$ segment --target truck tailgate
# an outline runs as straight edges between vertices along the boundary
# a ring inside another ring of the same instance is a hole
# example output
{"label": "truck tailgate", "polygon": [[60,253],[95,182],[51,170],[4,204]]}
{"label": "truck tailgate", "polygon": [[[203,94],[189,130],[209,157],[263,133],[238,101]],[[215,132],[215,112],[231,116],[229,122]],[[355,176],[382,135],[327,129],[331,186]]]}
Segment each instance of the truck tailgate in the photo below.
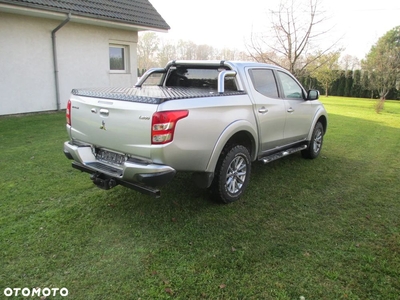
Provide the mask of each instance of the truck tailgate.
{"label": "truck tailgate", "polygon": [[110,150],[139,157],[149,158],[149,146],[151,143],[151,123],[153,113],[157,110],[158,104],[136,102],[72,95],[70,100],[71,102],[71,126],[70,135],[73,140],[91,144],[96,147]]}

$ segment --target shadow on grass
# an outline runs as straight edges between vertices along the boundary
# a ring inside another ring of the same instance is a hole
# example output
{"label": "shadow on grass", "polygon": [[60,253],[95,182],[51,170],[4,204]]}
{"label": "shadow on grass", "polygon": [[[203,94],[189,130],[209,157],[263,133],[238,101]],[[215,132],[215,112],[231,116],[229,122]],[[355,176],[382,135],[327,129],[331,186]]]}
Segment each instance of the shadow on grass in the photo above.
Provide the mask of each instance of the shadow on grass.
{"label": "shadow on grass", "polygon": [[[207,213],[225,211],[232,213],[236,210],[242,214],[247,210],[254,212],[260,209],[265,210],[266,215],[279,215],[279,209],[283,209],[285,214],[287,208],[279,203],[295,205],[299,199],[309,202],[308,195],[323,202],[327,198],[331,198],[329,193],[337,193],[339,198],[352,198],[350,193],[358,191],[356,196],[369,194],[369,189],[380,190],[378,183],[382,181],[384,176],[388,176],[390,180],[394,180],[398,166],[398,157],[394,156],[399,146],[399,140],[393,137],[398,135],[398,129],[383,126],[376,123],[337,115],[331,115],[331,128],[335,128],[335,123],[347,129],[343,132],[336,130],[329,131],[325,138],[323,150],[320,157],[315,160],[305,160],[298,153],[266,165],[258,162],[253,163],[250,183],[246,192],[241,200],[231,205],[222,205],[213,200],[209,191],[197,188],[192,182],[189,174],[179,173],[175,179],[168,185],[162,188],[162,198],[155,199],[121,187],[108,192],[104,192],[99,203],[110,206],[110,213],[114,219],[119,215],[129,217],[128,211],[135,212],[139,210],[141,214],[160,217],[168,222],[179,220],[179,216],[183,215],[185,220],[192,217],[198,218]],[[157,227],[157,222],[149,221]],[[249,217],[248,222],[254,221]]]}

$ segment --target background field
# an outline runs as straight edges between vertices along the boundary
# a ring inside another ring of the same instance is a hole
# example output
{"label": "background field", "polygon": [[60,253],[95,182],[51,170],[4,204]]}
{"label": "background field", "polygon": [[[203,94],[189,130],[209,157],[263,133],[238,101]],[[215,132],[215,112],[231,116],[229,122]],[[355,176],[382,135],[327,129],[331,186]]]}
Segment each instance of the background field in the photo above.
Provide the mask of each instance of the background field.
{"label": "background field", "polygon": [[211,201],[208,192],[194,187],[189,175],[181,174],[162,190],[162,198],[155,199],[121,187],[106,192],[94,187],[87,175],[71,168],[62,151],[62,145],[66,138],[64,113],[0,118],[0,169],[3,177],[0,183],[0,299],[5,287],[69,288],[68,298],[52,297],[47,299],[296,299],[303,295],[307,299],[398,299],[400,292],[400,103],[387,101],[383,113],[375,114],[373,101],[356,99],[330,97],[322,99],[329,113],[329,125],[321,157],[315,160],[304,160],[297,154],[266,165],[255,163],[248,191],[240,201],[230,205],[222,205]]}

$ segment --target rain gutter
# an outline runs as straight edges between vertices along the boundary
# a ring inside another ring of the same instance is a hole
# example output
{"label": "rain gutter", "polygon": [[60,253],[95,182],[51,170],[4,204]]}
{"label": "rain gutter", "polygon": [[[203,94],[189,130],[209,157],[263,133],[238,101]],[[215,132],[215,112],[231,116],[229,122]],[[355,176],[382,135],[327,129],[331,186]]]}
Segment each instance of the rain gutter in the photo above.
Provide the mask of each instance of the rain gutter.
{"label": "rain gutter", "polygon": [[58,26],[52,31],[52,45],[53,55],[54,71],[55,81],[56,99],[56,103],[57,111],[61,110],[60,109],[60,94],[58,70],[58,59],[57,55],[56,38],[56,32],[59,30],[71,20],[71,13],[69,13],[66,19]]}

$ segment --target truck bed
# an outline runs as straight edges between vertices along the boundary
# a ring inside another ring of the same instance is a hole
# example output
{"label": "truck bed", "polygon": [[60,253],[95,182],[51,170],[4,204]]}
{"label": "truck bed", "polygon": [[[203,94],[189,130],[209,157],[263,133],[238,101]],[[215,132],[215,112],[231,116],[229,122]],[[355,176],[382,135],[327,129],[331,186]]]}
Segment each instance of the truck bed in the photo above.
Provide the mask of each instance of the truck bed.
{"label": "truck bed", "polygon": [[139,88],[135,87],[124,88],[120,87],[97,88],[81,89],[72,89],[72,95],[81,96],[115,100],[136,102],[152,104],[159,104],[169,100],[209,97],[235,95],[242,95],[246,93],[243,91],[226,91],[223,93],[218,93],[216,89],[210,88],[175,87],[151,86],[144,86]]}

